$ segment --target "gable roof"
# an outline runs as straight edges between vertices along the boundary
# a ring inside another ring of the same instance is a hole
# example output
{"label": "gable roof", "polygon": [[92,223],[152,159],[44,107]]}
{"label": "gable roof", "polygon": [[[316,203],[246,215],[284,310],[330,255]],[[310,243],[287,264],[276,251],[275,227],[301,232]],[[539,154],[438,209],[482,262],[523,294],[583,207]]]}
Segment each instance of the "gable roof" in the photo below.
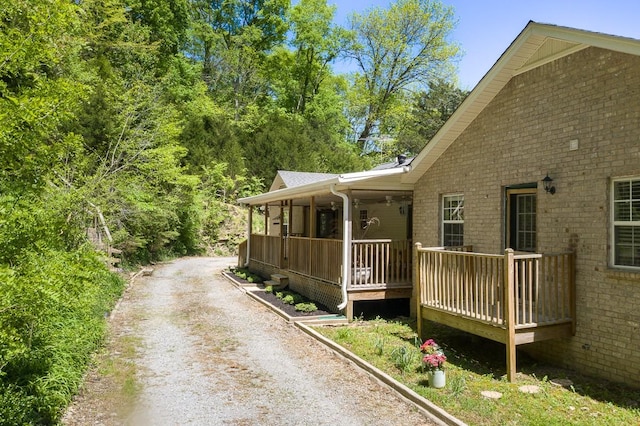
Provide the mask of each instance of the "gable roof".
{"label": "gable roof", "polygon": [[414,159],[411,164],[412,170],[402,177],[402,182],[415,183],[462,133],[513,77],[517,75],[578,51],[592,46],[640,56],[640,40],[546,24],[542,24],[530,21],[523,30],[480,81],[454,113]]}
{"label": "gable roof", "polygon": [[337,174],[325,173],[299,172],[293,171],[279,170],[276,175],[269,190],[270,191],[287,188],[290,188],[326,180],[338,176]]}

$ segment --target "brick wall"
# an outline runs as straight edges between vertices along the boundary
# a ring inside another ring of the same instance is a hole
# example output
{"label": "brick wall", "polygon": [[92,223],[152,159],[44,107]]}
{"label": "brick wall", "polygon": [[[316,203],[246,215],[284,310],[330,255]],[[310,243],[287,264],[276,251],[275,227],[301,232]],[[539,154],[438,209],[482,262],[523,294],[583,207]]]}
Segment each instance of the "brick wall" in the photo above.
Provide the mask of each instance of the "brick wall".
{"label": "brick wall", "polygon": [[[609,267],[610,178],[640,175],[640,58],[597,48],[588,48],[514,77],[417,183],[414,195],[414,240],[426,246],[440,245],[441,195],[449,193],[465,193],[465,244],[472,244],[476,252],[501,253],[505,247],[505,187],[537,182],[537,252],[555,252],[573,249],[577,251],[577,332],[576,337],[520,346],[537,357],[593,375],[640,387],[640,272],[626,272]],[[548,173],[553,178],[557,191],[555,195],[546,194],[539,181]],[[570,141],[577,141],[578,149],[570,149]]]}

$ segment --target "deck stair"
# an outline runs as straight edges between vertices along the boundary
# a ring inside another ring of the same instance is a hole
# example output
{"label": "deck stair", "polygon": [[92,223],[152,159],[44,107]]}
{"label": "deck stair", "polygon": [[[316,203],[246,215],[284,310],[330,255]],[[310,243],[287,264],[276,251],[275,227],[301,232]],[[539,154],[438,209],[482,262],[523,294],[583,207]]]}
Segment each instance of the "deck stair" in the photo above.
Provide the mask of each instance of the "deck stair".
{"label": "deck stair", "polygon": [[265,286],[271,286],[275,290],[283,290],[289,285],[288,276],[280,274],[272,274],[270,277],[271,279],[264,282]]}

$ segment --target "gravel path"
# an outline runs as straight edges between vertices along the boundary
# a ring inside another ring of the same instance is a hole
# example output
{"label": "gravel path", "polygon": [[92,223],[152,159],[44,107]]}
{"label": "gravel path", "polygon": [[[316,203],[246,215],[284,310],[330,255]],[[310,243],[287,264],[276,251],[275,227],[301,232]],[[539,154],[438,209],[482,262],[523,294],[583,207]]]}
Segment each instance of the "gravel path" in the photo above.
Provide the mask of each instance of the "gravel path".
{"label": "gravel path", "polygon": [[63,422],[68,425],[120,425],[427,425],[432,424],[410,405],[399,399],[388,389],[257,302],[249,298],[220,275],[220,271],[236,260],[231,258],[184,258],[157,267],[151,276],[138,278],[129,289],[113,316],[110,334],[139,341],[134,361],[137,367],[138,397],[125,412],[101,403],[101,395],[105,395],[104,383],[98,378],[89,379],[79,398],[70,408]]}

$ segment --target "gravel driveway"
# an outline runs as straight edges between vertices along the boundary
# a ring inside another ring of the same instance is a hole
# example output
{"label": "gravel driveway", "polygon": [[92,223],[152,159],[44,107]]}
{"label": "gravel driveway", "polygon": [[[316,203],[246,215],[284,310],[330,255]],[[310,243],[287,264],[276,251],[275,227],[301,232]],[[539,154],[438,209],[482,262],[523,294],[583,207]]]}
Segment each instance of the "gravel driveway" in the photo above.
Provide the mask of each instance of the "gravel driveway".
{"label": "gravel driveway", "polygon": [[235,258],[183,258],[157,267],[151,276],[138,278],[130,288],[112,316],[111,335],[130,338],[137,342],[134,359],[136,365],[137,397],[124,412],[100,401],[109,391],[97,372],[90,375],[80,396],[67,412],[63,423],[70,425],[334,425],[425,425],[432,424],[413,407],[396,397],[390,389],[371,379],[354,366],[243,293],[220,275],[221,270],[235,262]]}

